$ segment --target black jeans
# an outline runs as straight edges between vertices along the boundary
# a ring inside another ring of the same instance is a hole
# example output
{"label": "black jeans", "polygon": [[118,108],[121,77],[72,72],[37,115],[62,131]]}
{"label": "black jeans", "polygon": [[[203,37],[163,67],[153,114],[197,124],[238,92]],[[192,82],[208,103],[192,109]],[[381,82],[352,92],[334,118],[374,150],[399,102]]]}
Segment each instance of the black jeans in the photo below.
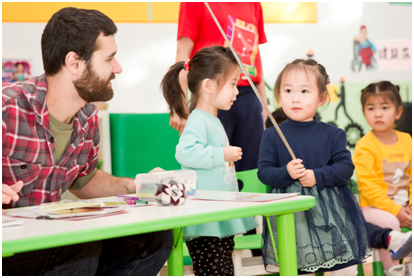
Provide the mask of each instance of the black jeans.
{"label": "black jeans", "polygon": [[393,230],[389,228],[383,228],[368,222],[366,222],[366,226],[369,237],[371,247],[374,248],[380,249],[382,248],[387,249],[388,247],[388,239],[389,233]]}
{"label": "black jeans", "polygon": [[11,257],[3,258],[2,263],[2,274],[6,276],[13,275],[25,276],[44,275],[50,276],[61,275],[69,276],[78,275],[86,276],[97,275],[125,275],[143,276],[156,275],[169,257],[173,243],[173,236],[170,230],[157,232],[98,241],[66,246],[28,252],[17,254]]}

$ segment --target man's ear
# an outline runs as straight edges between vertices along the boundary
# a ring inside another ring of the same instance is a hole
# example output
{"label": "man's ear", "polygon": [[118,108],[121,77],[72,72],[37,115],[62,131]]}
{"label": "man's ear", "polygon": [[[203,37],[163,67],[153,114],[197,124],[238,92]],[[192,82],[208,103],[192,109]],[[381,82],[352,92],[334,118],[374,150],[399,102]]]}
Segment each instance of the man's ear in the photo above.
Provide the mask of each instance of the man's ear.
{"label": "man's ear", "polygon": [[85,61],[80,60],[78,55],[75,52],[71,51],[67,53],[65,60],[65,65],[69,72],[73,75],[79,75],[83,73],[85,65]]}
{"label": "man's ear", "polygon": [[210,79],[207,78],[202,81],[201,88],[205,91],[210,94],[212,94],[214,90],[214,81]]}
{"label": "man's ear", "polygon": [[318,106],[322,106],[326,103],[328,95],[327,91],[326,93],[325,91],[320,98]]}

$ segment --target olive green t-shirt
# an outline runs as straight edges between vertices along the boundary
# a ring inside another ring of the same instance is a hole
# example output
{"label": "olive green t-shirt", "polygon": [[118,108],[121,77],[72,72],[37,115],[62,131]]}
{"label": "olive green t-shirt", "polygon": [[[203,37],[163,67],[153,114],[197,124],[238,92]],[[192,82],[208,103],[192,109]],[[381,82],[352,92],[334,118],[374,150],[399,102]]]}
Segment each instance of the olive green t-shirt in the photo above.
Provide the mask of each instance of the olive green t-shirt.
{"label": "olive green t-shirt", "polygon": [[[56,120],[49,112],[49,118],[50,128],[52,133],[55,140],[55,160],[57,164],[62,157],[64,153],[69,147],[71,143],[71,137],[73,130],[73,118],[70,124],[64,124]],[[70,188],[73,189],[80,189],[89,182],[96,173],[97,169],[95,168],[91,173],[83,177],[76,179]]]}

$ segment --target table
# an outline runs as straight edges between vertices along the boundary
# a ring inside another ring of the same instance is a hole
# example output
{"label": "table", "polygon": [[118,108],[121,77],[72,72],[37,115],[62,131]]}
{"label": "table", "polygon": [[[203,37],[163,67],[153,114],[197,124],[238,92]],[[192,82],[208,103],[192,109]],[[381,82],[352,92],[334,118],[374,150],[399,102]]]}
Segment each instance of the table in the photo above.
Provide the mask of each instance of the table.
{"label": "table", "polygon": [[244,202],[189,200],[183,205],[174,207],[150,206],[129,208],[128,213],[80,221],[46,220],[24,219],[24,224],[20,226],[2,228],[2,256],[6,257],[18,253],[73,244],[164,230],[172,229],[174,236],[175,243],[168,262],[168,275],[183,276],[183,246],[181,228],[185,226],[257,215],[268,214],[277,215],[280,266],[280,275],[297,275],[296,243],[293,212],[307,210],[315,205],[315,197],[305,196],[296,196],[280,200],[269,202]]}

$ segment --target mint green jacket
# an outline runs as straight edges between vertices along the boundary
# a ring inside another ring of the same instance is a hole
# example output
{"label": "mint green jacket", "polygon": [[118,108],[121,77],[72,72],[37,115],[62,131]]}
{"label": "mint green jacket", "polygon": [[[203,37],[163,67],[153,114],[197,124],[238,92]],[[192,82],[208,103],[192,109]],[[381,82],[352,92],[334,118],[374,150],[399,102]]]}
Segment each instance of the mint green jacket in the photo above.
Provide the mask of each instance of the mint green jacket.
{"label": "mint green jacket", "polygon": [[[176,158],[184,170],[195,170],[198,176],[196,190],[203,190],[226,191],[238,192],[238,187],[235,169],[233,162],[229,163],[224,160],[224,147],[229,145],[228,139],[224,129],[219,119],[201,110],[196,109],[190,114],[176,149]],[[200,236],[209,236],[221,238],[244,233],[259,226],[254,217],[241,218],[184,227],[183,236],[185,240],[191,240]]]}

